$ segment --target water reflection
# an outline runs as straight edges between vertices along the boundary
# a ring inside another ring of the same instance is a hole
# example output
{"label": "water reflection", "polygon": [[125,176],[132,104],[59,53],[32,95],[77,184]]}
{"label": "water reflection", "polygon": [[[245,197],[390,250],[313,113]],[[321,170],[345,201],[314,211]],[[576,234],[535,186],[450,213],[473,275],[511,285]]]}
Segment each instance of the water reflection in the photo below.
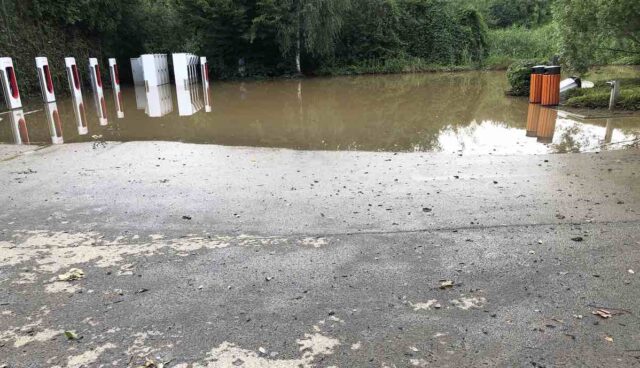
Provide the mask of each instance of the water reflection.
{"label": "water reflection", "polygon": [[533,104],[529,104],[528,110],[526,130],[526,137],[537,137],[537,128],[540,115],[540,111],[541,107],[539,104],[535,104],[531,103]]}
{"label": "water reflection", "polygon": [[159,86],[151,86],[147,87],[145,109],[145,113],[150,117],[161,117],[173,112],[173,106],[171,89],[171,85],[166,84]]}
{"label": "water reflection", "polygon": [[74,96],[72,97],[73,111],[78,135],[84,135],[88,134],[88,125],[86,116],[86,112],[84,104],[82,95],[77,96],[79,97]]}
{"label": "water reflection", "polygon": [[556,109],[541,107],[538,121],[536,134],[538,142],[547,143],[552,143],[558,114]]}
{"label": "water reflection", "polygon": [[49,103],[45,103],[44,106],[45,113],[47,120],[52,144],[61,144],[64,142],[63,135],[62,126],[56,102],[51,102]]}
{"label": "water reflection", "polygon": [[[218,82],[212,89],[203,81],[201,66],[191,72],[193,83],[183,83],[182,88],[168,84],[148,89],[143,85],[121,88],[121,109],[128,112],[124,118],[111,121],[109,126],[100,126],[99,121],[87,120],[85,114],[95,115],[103,106],[88,106],[86,113],[80,94],[69,99],[59,99],[57,104],[65,143],[91,140],[91,135],[102,135],[103,139],[123,141],[140,140],[164,140],[214,144],[330,150],[432,151],[462,153],[521,154],[586,151],[601,149],[601,144],[612,143],[605,147],[618,148],[622,142],[640,137],[640,118],[599,119],[584,121],[560,114],[556,110],[529,105],[527,101],[505,97],[503,91],[508,87],[503,73],[485,72],[377,76],[246,82]],[[29,115],[31,143],[49,143],[49,129],[44,111]],[[0,142],[13,142],[13,136],[7,124],[0,122]],[[113,115],[118,111],[117,99],[107,99],[106,110]],[[215,111],[205,114],[213,99],[217,102]]]}
{"label": "water reflection", "polygon": [[146,110],[147,104],[146,90],[144,86],[140,85],[137,85],[134,87],[135,91],[136,109],[139,110]]}
{"label": "water reflection", "polygon": [[606,122],[606,126],[604,142],[605,144],[609,144],[612,142],[612,138],[614,129],[614,124],[612,120],[613,119],[607,119]]}
{"label": "water reflection", "polygon": [[23,144],[30,144],[30,140],[29,133],[25,116],[23,109],[17,109],[9,112],[9,117],[13,139],[13,143],[20,145]]}

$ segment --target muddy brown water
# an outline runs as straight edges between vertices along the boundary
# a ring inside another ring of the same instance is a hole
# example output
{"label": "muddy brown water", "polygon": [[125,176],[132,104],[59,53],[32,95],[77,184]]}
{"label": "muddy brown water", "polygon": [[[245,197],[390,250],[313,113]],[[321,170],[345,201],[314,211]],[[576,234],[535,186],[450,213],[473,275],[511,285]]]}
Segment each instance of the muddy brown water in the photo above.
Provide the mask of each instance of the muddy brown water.
{"label": "muddy brown water", "polygon": [[118,101],[112,90],[104,90],[104,103],[97,104],[91,91],[84,91],[82,109],[77,101],[69,97],[61,98],[54,104],[31,104],[21,110],[0,113],[0,142],[19,144],[60,144],[73,142],[158,140],[222,145],[287,148],[305,150],[427,151],[461,153],[525,154],[593,151],[624,148],[640,136],[640,116],[609,119],[579,119],[555,110],[529,105],[526,99],[505,97],[504,92],[508,87],[504,71],[451,73],[368,76],[244,82],[214,82],[208,92],[198,84],[183,92],[170,85],[147,91],[144,87],[123,87]]}

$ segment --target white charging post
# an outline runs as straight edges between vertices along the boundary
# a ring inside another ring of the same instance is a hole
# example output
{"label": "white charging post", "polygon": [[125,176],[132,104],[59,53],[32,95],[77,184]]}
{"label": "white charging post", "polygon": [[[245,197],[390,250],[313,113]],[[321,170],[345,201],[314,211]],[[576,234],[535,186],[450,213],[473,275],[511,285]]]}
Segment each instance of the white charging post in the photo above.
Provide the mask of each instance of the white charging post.
{"label": "white charging post", "polygon": [[108,59],[111,81],[116,109],[117,118],[124,118],[124,113],[122,103],[119,73],[117,62],[115,58],[110,58]]}
{"label": "white charging post", "polygon": [[5,97],[6,104],[9,109],[14,109],[21,108],[22,106],[16,75],[12,59],[9,57],[0,57],[0,79],[2,86],[3,93]]}
{"label": "white charging post", "polygon": [[44,103],[48,103],[53,102],[56,100],[52,78],[48,60],[46,57],[36,57],[35,60],[38,77],[41,89]]}

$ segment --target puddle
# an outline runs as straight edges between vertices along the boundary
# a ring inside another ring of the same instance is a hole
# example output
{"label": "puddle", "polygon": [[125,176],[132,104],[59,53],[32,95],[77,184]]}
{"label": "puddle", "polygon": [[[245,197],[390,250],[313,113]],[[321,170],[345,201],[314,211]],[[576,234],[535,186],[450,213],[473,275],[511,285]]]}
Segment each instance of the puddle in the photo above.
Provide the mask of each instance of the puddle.
{"label": "puddle", "polygon": [[119,94],[107,90],[96,100],[87,88],[81,103],[69,98],[60,98],[57,102],[45,105],[31,104],[28,108],[0,114],[0,143],[37,144],[61,144],[73,142],[154,140],[238,146],[271,147],[311,150],[419,151],[436,152],[490,154],[532,154],[591,151],[623,148],[640,137],[640,116],[609,119],[583,120],[548,109],[529,105],[526,100],[505,97],[504,92],[508,87],[504,72],[467,72],[399,75],[344,77],[244,82],[217,82],[208,90],[197,84],[182,88],[166,85],[146,90],[144,86],[122,88]]}

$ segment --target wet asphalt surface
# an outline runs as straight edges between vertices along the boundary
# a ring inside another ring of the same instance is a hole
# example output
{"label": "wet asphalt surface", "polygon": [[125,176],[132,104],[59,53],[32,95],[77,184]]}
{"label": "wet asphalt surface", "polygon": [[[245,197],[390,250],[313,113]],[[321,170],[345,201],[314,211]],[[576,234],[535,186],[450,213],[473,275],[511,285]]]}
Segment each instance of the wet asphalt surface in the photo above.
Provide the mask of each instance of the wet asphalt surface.
{"label": "wet asphalt surface", "polygon": [[[640,155],[637,150],[583,154],[528,156],[459,156],[451,154],[341,152],[312,152],[148,142],[121,143],[68,144],[41,149],[0,162],[0,224],[0,367],[140,366],[145,364],[185,367],[427,367],[527,366],[531,367],[640,367],[640,285]],[[75,266],[85,273],[78,281],[51,281]],[[606,318],[591,314],[600,308],[611,315]],[[74,339],[65,338],[63,331],[74,331]]]}

